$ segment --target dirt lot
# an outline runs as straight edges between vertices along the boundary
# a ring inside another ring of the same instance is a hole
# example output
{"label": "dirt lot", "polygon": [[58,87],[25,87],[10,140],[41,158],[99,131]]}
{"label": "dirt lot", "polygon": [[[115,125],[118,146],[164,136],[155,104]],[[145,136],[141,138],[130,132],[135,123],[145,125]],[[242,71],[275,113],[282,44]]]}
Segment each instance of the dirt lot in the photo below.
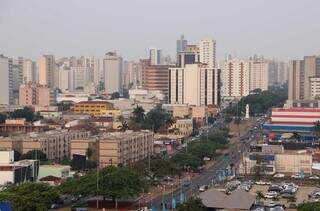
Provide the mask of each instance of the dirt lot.
{"label": "dirt lot", "polygon": [[[295,203],[297,205],[305,201],[308,201],[308,194],[314,190],[318,188],[314,187],[306,186],[299,186],[299,188],[296,195],[297,201],[293,203]],[[255,195],[257,191],[262,191],[263,195],[264,194],[266,193],[269,186],[267,185],[254,185],[250,192],[251,193]],[[287,199],[282,199],[284,198],[279,197],[279,201],[275,201],[278,202],[281,204],[285,204],[287,208],[289,205],[290,204],[294,202],[288,202]],[[270,202],[273,200],[269,199],[261,199],[266,203]]]}

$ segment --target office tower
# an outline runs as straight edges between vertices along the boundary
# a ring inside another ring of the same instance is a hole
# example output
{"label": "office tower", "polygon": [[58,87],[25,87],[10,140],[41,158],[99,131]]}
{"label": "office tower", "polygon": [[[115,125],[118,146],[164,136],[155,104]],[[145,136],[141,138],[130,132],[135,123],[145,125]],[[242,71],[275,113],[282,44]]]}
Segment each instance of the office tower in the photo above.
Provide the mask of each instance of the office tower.
{"label": "office tower", "polygon": [[36,63],[33,61],[29,59],[25,59],[24,61],[23,59],[23,83],[36,82],[37,77],[36,76]]}
{"label": "office tower", "polygon": [[6,57],[2,55],[0,55],[0,70],[1,74],[0,83],[0,91],[1,89],[0,96],[0,104],[7,104],[5,105],[13,104],[12,82],[12,65],[13,64],[9,63],[9,58]]}
{"label": "office tower", "polygon": [[23,58],[19,57],[18,59],[13,59],[9,58],[9,63],[11,63],[12,71],[12,88],[13,104],[17,104],[18,103],[19,95],[19,88],[20,86],[23,82]]}
{"label": "office tower", "polygon": [[144,89],[149,90],[157,90],[162,91],[162,93],[166,96],[168,96],[169,72],[169,67],[172,67],[168,65],[147,65],[144,69],[144,77],[143,79]]}
{"label": "office tower", "polygon": [[127,63],[127,70],[125,74],[125,78],[126,84],[129,89],[133,87],[137,87],[140,86],[141,80],[141,68],[142,68],[140,63],[138,62],[131,61]]}
{"label": "office tower", "polygon": [[204,64],[196,63],[198,64],[186,64],[185,67],[180,68],[174,67],[169,69],[169,100],[171,104],[188,104],[198,106],[216,105],[218,106],[220,102],[220,69],[210,68]]}
{"label": "office tower", "polygon": [[92,82],[91,79],[91,69],[87,67],[83,66],[72,66],[70,69],[71,74],[69,74],[69,78],[71,75],[72,79],[68,81],[72,82],[69,84],[70,91],[74,91],[78,90],[79,91],[83,91],[86,86]]}
{"label": "office tower", "polygon": [[196,45],[188,45],[184,48],[186,49],[182,52],[179,52],[177,55],[177,66],[180,67],[185,67],[186,64],[194,64],[200,62],[200,56],[199,47]]}
{"label": "office tower", "polygon": [[54,56],[52,55],[43,55],[38,61],[38,68],[39,80],[39,84],[44,85],[46,85],[51,88],[54,88],[54,83],[55,65],[56,67]]}
{"label": "office tower", "polygon": [[184,35],[182,34],[179,40],[176,41],[176,53],[179,54],[177,53],[185,51],[185,49],[187,45],[187,40],[184,39]]}
{"label": "office tower", "polygon": [[93,81],[95,85],[98,85],[101,80],[103,79],[102,76],[100,69],[100,66],[99,59],[98,59],[94,57],[81,57],[80,60],[81,61],[79,65],[78,63],[78,66],[86,67],[90,69],[90,80],[92,83]]}
{"label": "office tower", "polygon": [[151,65],[159,65],[163,64],[162,51],[161,49],[151,48],[149,50],[149,57]]}
{"label": "office tower", "polygon": [[58,86],[61,91],[64,92],[68,90],[69,90],[69,76],[70,68],[65,67],[61,66],[63,67],[59,67],[59,86]]}
{"label": "office tower", "polygon": [[250,60],[250,91],[257,89],[266,90],[268,90],[268,84],[269,86],[268,79],[268,62],[263,59],[252,59],[254,60]]}
{"label": "office tower", "polygon": [[286,83],[288,79],[288,65],[287,63],[282,61],[271,60],[269,61],[268,62],[268,72],[269,72],[268,76],[268,80],[269,86],[278,85]]}
{"label": "office tower", "polygon": [[111,94],[114,92],[117,92],[122,93],[122,87],[123,89],[122,82],[122,78],[123,62],[122,57],[118,56],[115,52],[109,52],[105,54],[105,58],[103,60],[104,79],[105,91],[106,93]]}
{"label": "office tower", "polygon": [[305,56],[303,60],[296,60],[290,61],[290,65],[288,83],[288,99],[291,100],[307,100],[312,99],[311,92],[311,82],[312,82],[314,86],[317,81],[316,78],[320,78],[320,57],[318,56]]}
{"label": "office tower", "polygon": [[223,97],[232,99],[235,98],[240,98],[249,94],[250,90],[250,62],[245,60],[233,59],[232,60],[228,60],[224,61],[221,71],[222,83],[222,95]]}
{"label": "office tower", "polygon": [[26,106],[36,105],[39,106],[50,106],[55,104],[55,92],[46,86],[37,84],[27,83],[29,84],[22,84],[19,89],[19,105]]}
{"label": "office tower", "polygon": [[204,39],[202,39],[199,44],[200,60],[201,63],[206,64],[211,68],[214,68],[216,64],[216,44],[215,40],[208,38]]}

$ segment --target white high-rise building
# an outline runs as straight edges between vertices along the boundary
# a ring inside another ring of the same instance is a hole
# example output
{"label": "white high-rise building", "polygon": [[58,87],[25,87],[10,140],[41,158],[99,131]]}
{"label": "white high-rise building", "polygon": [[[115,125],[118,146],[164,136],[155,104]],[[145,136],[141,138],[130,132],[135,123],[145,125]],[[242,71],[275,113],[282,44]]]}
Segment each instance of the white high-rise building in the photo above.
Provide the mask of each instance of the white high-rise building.
{"label": "white high-rise building", "polygon": [[67,91],[68,89],[69,91],[69,71],[71,70],[63,67],[60,67],[59,70],[59,89],[63,92]]}
{"label": "white high-rise building", "polygon": [[211,68],[206,65],[197,63],[198,64],[186,64],[185,67],[177,68],[169,68],[169,99],[171,104],[187,104],[199,106],[212,105],[219,105],[220,99],[220,69]]}
{"label": "white high-rise building", "polygon": [[149,54],[150,64],[153,65],[161,65],[163,64],[163,60],[162,51],[161,49],[154,48],[150,48],[149,50]]}
{"label": "white high-rise building", "polygon": [[200,62],[208,65],[208,67],[213,68],[215,68],[216,64],[216,44],[215,40],[208,38],[200,40],[199,46],[200,56]]}
{"label": "white high-rise building", "polygon": [[[92,82],[91,79],[91,69],[87,67],[78,66],[76,67],[71,67],[70,72],[71,72],[71,76],[73,77],[69,86],[71,88],[70,91],[74,91],[79,89],[82,90],[89,84]],[[70,77],[70,74],[69,75]]]}
{"label": "white high-rise building", "polygon": [[268,86],[269,84],[268,80],[269,76],[268,71],[269,71],[268,62],[262,59],[257,59],[259,60],[251,60],[250,63],[250,91],[257,89],[266,90],[268,90]]}
{"label": "white high-rise building", "polygon": [[10,58],[5,57],[2,55],[0,55],[0,71],[1,75],[0,82],[0,104],[4,104],[8,105],[13,103],[12,86],[12,64],[10,64],[9,59]]}
{"label": "white high-rise building", "polygon": [[47,85],[50,88],[54,88],[54,83],[55,65],[56,67],[54,56],[52,55],[43,55],[38,61],[38,68],[39,80],[39,84],[43,85]]}
{"label": "white high-rise building", "polygon": [[221,69],[222,87],[222,96],[226,98],[240,98],[249,94],[250,90],[250,62],[246,60],[233,59],[231,60],[226,60],[223,64]]}
{"label": "white high-rise building", "polygon": [[29,59],[25,59],[23,62],[23,83],[35,82],[37,81],[36,70],[36,62],[33,61]]}
{"label": "white high-rise building", "polygon": [[115,52],[107,52],[103,61],[104,79],[105,91],[106,93],[111,94],[115,92],[123,93],[122,92],[122,87],[123,89],[122,80],[122,76],[123,62],[122,57],[118,56]]}

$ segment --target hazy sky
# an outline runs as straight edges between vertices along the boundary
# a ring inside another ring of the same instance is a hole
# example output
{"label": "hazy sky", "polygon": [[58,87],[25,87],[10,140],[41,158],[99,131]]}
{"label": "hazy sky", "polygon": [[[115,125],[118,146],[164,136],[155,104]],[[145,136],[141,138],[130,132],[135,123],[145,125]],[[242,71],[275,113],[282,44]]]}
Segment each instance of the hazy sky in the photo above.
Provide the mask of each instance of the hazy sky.
{"label": "hazy sky", "polygon": [[307,55],[320,54],[320,0],[314,0],[85,0],[0,0],[0,52],[8,56],[21,56],[35,58],[42,54],[50,53],[59,56],[70,56],[91,55],[103,57],[104,53],[111,50],[116,50],[126,59],[136,59],[146,57],[148,48],[153,46],[162,48],[165,54],[174,55],[176,40],[183,32],[190,43],[195,43],[203,37],[213,37],[217,42],[217,54],[219,59],[224,58],[226,53],[231,53],[240,57],[246,57],[258,53],[270,58],[294,59]]}

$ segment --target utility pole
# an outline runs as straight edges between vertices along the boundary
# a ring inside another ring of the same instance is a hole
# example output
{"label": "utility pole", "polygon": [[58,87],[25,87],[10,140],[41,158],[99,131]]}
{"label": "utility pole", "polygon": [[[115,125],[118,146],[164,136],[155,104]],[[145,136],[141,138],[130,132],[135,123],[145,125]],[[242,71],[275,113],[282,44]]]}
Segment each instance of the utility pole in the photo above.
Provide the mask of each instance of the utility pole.
{"label": "utility pole", "polygon": [[97,173],[96,182],[97,182],[96,186],[97,192],[96,208],[99,209],[99,159],[97,159],[97,169],[96,167]]}

